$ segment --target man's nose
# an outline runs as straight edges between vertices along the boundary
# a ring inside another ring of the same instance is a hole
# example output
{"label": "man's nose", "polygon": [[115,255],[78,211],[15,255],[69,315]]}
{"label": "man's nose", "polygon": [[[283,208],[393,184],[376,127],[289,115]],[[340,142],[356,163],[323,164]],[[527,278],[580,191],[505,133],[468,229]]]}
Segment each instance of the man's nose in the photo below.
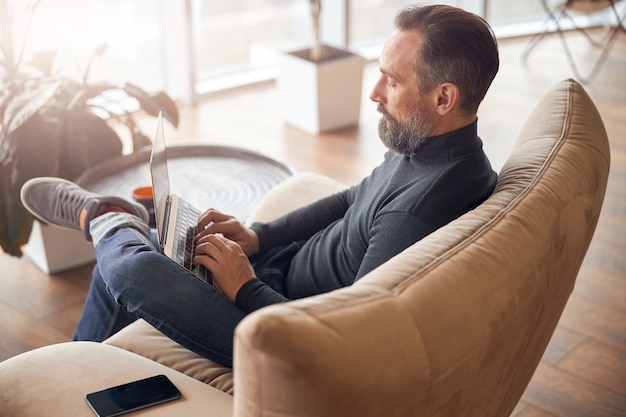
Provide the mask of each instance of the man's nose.
{"label": "man's nose", "polygon": [[384,95],[382,92],[381,81],[382,83],[382,78],[379,78],[379,79],[374,86],[370,93],[370,99],[375,102],[379,103],[383,103],[384,101]]}

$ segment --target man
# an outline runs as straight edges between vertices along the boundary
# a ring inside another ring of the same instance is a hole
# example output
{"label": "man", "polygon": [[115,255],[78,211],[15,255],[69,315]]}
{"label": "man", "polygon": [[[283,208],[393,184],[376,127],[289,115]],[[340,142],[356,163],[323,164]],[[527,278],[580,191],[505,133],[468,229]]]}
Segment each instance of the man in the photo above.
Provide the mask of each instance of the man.
{"label": "man", "polygon": [[75,339],[103,340],[139,316],[188,349],[227,366],[232,366],[233,329],[246,314],[264,306],[323,293],[349,285],[423,237],[481,203],[491,194],[497,180],[477,135],[477,109],[498,70],[497,42],[485,20],[449,5],[405,8],[396,18],[397,29],[386,43],[379,61],[381,75],[370,95],[382,114],[379,125],[380,138],[390,150],[382,163],[357,186],[309,205],[269,223],[258,223],[247,228],[231,216],[210,209],[199,218],[198,245],[194,262],[210,269],[219,292],[204,284],[157,251],[151,242],[144,208],[119,198],[94,195],[63,179],[40,178],[29,181],[22,189],[22,202],[39,220],[81,230],[95,245],[97,264]]}

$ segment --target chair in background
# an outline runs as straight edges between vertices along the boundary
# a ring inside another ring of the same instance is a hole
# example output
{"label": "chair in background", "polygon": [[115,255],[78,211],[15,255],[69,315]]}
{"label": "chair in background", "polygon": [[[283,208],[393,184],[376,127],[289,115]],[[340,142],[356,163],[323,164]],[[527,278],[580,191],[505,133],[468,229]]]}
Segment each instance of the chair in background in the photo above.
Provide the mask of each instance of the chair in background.
{"label": "chair in background", "polygon": [[[616,39],[620,33],[625,34],[624,20],[626,16],[626,7],[621,15],[618,11],[617,5],[621,0],[574,0],[558,1],[556,5],[551,0],[539,0],[547,15],[545,31],[534,36],[522,55],[522,59],[526,61],[528,57],[537,44],[546,36],[553,33],[558,34],[564,49],[567,59],[575,77],[584,83],[591,83],[605,62]],[[582,76],[563,31],[570,28],[582,34],[592,46],[601,50],[600,55],[587,76]],[[591,15],[604,12],[607,20],[605,24],[607,29],[603,36],[592,36],[587,29],[579,25],[575,19],[575,15]],[[564,27],[563,21],[567,22]]]}

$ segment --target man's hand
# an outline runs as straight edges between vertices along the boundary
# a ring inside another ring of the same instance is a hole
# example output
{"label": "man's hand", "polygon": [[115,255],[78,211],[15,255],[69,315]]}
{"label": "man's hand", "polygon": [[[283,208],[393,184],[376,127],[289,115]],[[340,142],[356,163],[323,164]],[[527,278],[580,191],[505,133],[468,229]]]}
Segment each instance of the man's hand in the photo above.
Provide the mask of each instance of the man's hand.
{"label": "man's hand", "polygon": [[199,242],[201,238],[213,234],[221,234],[229,240],[238,244],[247,256],[251,256],[255,254],[259,251],[259,244],[258,237],[255,232],[244,225],[234,217],[223,213],[214,209],[208,209],[200,218],[198,224],[198,233],[195,239]]}
{"label": "man's hand", "polygon": [[199,238],[193,263],[203,265],[210,270],[213,276],[213,284],[216,289],[221,292],[234,302],[237,294],[242,285],[255,277],[255,272],[246,255],[240,246],[235,242],[219,234],[209,234]]}

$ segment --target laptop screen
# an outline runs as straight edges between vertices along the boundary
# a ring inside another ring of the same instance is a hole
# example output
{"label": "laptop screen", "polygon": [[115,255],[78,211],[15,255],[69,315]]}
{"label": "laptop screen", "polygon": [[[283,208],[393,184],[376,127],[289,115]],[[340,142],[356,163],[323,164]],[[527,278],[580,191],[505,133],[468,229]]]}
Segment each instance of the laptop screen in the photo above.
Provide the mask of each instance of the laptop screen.
{"label": "laptop screen", "polygon": [[169,177],[167,165],[165,139],[162,114],[160,112],[157,123],[157,128],[155,136],[150,161],[150,170],[152,181],[155,214],[157,233],[160,245],[164,244],[163,240],[165,235],[167,208],[167,204],[170,193]]}

